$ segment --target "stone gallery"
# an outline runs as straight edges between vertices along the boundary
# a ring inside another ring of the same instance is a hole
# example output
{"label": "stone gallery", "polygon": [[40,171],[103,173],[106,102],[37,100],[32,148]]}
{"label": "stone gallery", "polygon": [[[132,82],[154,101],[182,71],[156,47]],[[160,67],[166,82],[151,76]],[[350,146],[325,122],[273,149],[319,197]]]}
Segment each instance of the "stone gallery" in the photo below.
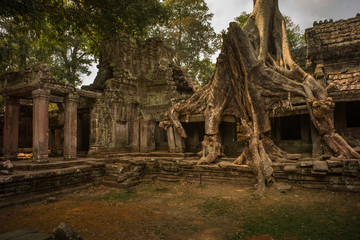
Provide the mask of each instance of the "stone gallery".
{"label": "stone gallery", "polygon": [[[102,46],[97,76],[92,84],[79,89],[50,77],[48,69],[44,64],[25,72],[8,73],[0,76],[0,92],[5,102],[2,133],[4,137],[1,143],[4,161],[1,194],[14,192],[15,185],[22,181],[31,182],[28,192],[49,191],[54,184],[58,190],[70,186],[65,180],[69,175],[73,175],[72,186],[79,186],[89,181],[118,186],[127,186],[149,178],[180,180],[185,179],[214,182],[227,181],[243,184],[257,184],[259,191],[274,178],[278,181],[289,181],[306,187],[353,191],[360,191],[359,167],[360,133],[360,14],[347,20],[314,22],[313,27],[305,30],[306,48],[290,53],[281,23],[282,18],[277,6],[271,6],[273,21],[260,13],[270,2],[258,1],[248,22],[242,30],[235,24],[231,24],[224,39],[222,50],[217,60],[216,69],[208,84],[200,88],[190,79],[185,71],[174,63],[174,51],[157,38],[141,42],[124,35],[119,35],[109,40]],[[16,173],[17,162],[21,155],[27,153],[32,159],[21,161],[20,168],[33,169],[51,169],[50,164],[66,169],[55,176],[50,172],[31,177],[48,181],[48,187]],[[76,164],[82,167],[82,174],[72,169]],[[56,105],[55,110],[49,111],[49,103]],[[270,21],[273,26],[267,26]]]}

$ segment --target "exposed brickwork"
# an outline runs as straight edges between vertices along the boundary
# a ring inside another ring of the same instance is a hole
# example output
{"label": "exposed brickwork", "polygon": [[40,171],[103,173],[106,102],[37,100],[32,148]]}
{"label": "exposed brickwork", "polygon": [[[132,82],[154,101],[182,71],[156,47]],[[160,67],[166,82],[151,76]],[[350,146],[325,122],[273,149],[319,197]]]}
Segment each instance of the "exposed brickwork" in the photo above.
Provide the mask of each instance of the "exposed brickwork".
{"label": "exposed brickwork", "polygon": [[332,72],[328,74],[328,82],[336,84],[337,90],[343,91],[354,90],[360,90],[360,69],[353,69],[355,70],[350,70],[343,72]]}
{"label": "exposed brickwork", "polygon": [[356,17],[345,20],[341,20],[334,22],[328,21],[317,23],[315,21],[313,28],[306,29],[305,33],[307,46],[307,67],[314,70],[317,64],[323,64],[327,72],[342,72],[351,69],[355,69],[359,67],[360,63],[360,17],[359,13]]}

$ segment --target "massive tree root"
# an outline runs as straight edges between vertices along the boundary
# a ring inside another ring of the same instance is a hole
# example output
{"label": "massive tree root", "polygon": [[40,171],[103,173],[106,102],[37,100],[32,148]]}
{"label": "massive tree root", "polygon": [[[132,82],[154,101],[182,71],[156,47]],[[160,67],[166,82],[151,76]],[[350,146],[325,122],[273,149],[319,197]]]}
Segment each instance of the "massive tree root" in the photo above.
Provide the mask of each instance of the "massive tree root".
{"label": "massive tree root", "polygon": [[254,9],[248,21],[242,29],[235,23],[231,23],[227,33],[224,37],[222,49],[217,61],[215,71],[207,85],[197,91],[188,101],[174,105],[167,113],[171,123],[183,138],[187,137],[186,133],[179,120],[179,116],[188,116],[201,113],[205,118],[205,133],[202,156],[198,164],[207,164],[215,161],[221,153],[221,142],[219,132],[219,126],[224,115],[231,115],[240,120],[247,140],[247,147],[234,163],[240,163],[247,162],[257,177],[257,190],[262,192],[266,183],[272,180],[273,170],[271,166],[271,159],[285,155],[283,151],[276,147],[270,137],[271,128],[268,114],[275,106],[275,102],[268,99],[277,99],[281,101],[289,96],[305,98],[310,117],[328,149],[340,158],[360,158],[359,154],[350,147],[342,137],[335,132],[331,116],[333,105],[332,99],[327,96],[327,92],[315,79],[300,68],[292,59],[287,40],[284,20],[278,8],[278,0],[254,0]]}

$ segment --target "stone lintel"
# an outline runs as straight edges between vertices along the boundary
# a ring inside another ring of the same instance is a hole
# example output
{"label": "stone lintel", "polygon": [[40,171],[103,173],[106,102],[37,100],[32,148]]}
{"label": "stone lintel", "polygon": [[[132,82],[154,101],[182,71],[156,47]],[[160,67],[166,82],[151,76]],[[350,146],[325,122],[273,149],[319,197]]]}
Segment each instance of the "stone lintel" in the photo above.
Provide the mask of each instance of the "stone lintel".
{"label": "stone lintel", "polygon": [[77,89],[77,91],[79,95],[79,96],[84,97],[96,99],[101,97],[101,93],[88,90],[81,89]]}
{"label": "stone lintel", "polygon": [[33,100],[38,99],[42,99],[49,100],[50,96],[50,90],[48,89],[43,89],[39,88],[32,91],[32,96]]}

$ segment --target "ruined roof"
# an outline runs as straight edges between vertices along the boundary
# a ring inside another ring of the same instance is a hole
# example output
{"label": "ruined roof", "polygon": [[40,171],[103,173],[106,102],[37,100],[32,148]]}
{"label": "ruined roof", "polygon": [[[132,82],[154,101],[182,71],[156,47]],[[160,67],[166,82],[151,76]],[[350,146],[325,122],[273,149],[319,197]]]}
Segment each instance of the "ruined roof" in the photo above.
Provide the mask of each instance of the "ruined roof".
{"label": "ruined roof", "polygon": [[142,88],[144,84],[148,87],[163,85],[175,85],[179,92],[194,92],[196,85],[192,80],[188,78],[184,70],[174,64],[175,53],[173,49],[165,44],[160,38],[151,38],[144,41],[138,41],[131,37],[124,34],[120,34],[108,40],[102,45],[100,56],[99,71],[93,83],[90,88],[103,91],[106,87],[106,81],[114,78],[124,84],[130,85],[135,88]]}
{"label": "ruined roof", "polygon": [[355,70],[350,70],[343,72],[333,72],[328,75],[328,80],[335,85],[338,91],[339,91],[360,90],[360,69],[353,69]]}
{"label": "ruined roof", "polygon": [[[75,88],[72,84],[61,81],[51,77],[49,68],[45,64],[40,64],[34,68],[18,72],[11,72],[5,73],[0,75],[0,95],[11,95],[19,97],[23,99],[30,99],[32,95],[30,94],[33,90],[41,88],[51,90],[52,94],[56,94],[60,95],[67,94],[71,92],[75,92],[79,95],[83,97],[90,98],[96,98],[100,96],[100,94],[96,92],[79,89]],[[58,100],[51,98],[56,102],[62,102],[62,99]]]}
{"label": "ruined roof", "polygon": [[307,48],[307,60],[306,67],[308,72],[312,73],[318,64],[323,64],[327,73],[332,72],[342,72],[353,69],[358,69],[360,65],[360,14],[357,14],[356,17],[350,18],[346,20],[333,21],[315,22],[313,28],[306,29],[305,33]]}
{"label": "ruined roof", "polygon": [[355,17],[344,20],[333,21],[332,19],[314,23],[312,28],[306,29],[305,33],[307,46],[307,57],[306,70],[317,78],[323,78],[325,75],[326,85],[330,85],[327,90],[333,94],[340,94],[341,96],[346,93],[351,94],[355,92],[360,92],[360,14],[357,14]]}
{"label": "ruined roof", "polygon": [[313,41],[320,41],[323,48],[330,47],[336,47],[351,44],[360,43],[360,14],[357,14],[356,17],[350,18],[346,20],[341,20],[334,22],[331,20],[329,21],[325,20],[324,22],[320,21],[320,23],[314,22],[313,28],[306,29],[306,33],[310,35],[316,35],[316,38],[310,39]]}

